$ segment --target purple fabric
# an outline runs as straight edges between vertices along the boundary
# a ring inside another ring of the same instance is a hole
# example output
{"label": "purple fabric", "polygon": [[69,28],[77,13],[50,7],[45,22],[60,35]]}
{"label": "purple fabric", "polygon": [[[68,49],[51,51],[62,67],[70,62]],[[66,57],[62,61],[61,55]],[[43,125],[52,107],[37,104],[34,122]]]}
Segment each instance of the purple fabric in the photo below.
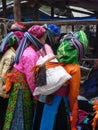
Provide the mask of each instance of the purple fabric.
{"label": "purple fabric", "polygon": [[53,94],[53,95],[62,96],[68,96],[68,94],[69,90],[67,86],[62,86],[61,88],[54,93]]}

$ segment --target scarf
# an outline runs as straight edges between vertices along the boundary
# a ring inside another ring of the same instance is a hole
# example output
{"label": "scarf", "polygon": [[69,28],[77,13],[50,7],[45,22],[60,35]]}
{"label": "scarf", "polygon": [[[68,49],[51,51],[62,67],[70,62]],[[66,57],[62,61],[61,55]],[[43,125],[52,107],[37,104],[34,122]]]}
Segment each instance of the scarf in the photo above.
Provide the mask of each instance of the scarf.
{"label": "scarf", "polygon": [[43,46],[39,40],[34,36],[27,32],[26,33],[25,31],[24,36],[19,45],[19,46],[16,51],[15,63],[19,64],[18,63],[24,51],[28,44],[27,43],[29,42],[33,44],[37,49],[38,50],[40,50]]}

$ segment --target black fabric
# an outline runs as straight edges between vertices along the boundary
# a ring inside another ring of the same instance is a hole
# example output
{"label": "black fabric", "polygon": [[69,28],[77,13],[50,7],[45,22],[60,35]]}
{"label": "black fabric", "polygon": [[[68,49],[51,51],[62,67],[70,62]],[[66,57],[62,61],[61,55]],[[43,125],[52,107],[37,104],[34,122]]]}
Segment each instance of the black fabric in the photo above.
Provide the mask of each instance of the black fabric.
{"label": "black fabric", "polygon": [[[65,106],[65,103],[63,99],[62,100],[59,107],[56,119],[55,123],[55,127],[54,130],[71,130],[71,128],[69,116],[67,110]],[[42,114],[43,113],[44,103],[40,102],[37,102],[36,109],[35,107],[36,113],[34,117],[33,127],[32,130],[40,130],[40,126]]]}
{"label": "black fabric", "polygon": [[92,103],[91,105],[88,101],[78,100],[78,105],[79,109],[83,110],[87,112],[93,112],[93,108]]}
{"label": "black fabric", "polygon": [[95,130],[98,130],[98,120],[97,122],[96,125],[97,123]]}
{"label": "black fabric", "polygon": [[36,109],[36,114],[34,118],[33,126],[32,130],[40,130],[40,124],[43,110],[44,104],[45,103],[37,102],[35,109]]}
{"label": "black fabric", "polygon": [[59,107],[56,120],[55,125],[55,126],[54,130],[71,130],[71,126],[67,124],[70,124],[70,120],[67,112],[66,109],[64,100],[62,98],[62,100]]}
{"label": "black fabric", "polygon": [[3,99],[5,98],[0,97],[0,130],[2,130],[4,123],[6,111],[8,103],[8,99]]}

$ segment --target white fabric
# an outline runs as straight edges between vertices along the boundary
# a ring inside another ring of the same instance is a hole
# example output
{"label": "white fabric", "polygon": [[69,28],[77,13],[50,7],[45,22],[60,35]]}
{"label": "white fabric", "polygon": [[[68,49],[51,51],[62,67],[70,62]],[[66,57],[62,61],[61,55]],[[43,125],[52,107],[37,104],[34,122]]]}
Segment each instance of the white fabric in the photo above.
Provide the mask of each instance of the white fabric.
{"label": "white fabric", "polygon": [[[43,57],[41,55],[39,58],[37,62],[37,66],[38,65],[45,63],[48,59],[53,57],[55,55],[53,54],[47,54],[47,55]],[[51,63],[51,61],[54,62],[58,62],[56,58],[54,58],[54,59],[50,61]]]}
{"label": "white fabric", "polygon": [[34,97],[36,95],[40,95],[40,94],[44,95],[48,95],[53,93],[59,89],[67,80],[71,79],[71,77],[62,66],[56,66],[58,67],[51,68],[47,70],[46,71],[47,80],[47,84],[42,86],[36,87],[33,93]]}

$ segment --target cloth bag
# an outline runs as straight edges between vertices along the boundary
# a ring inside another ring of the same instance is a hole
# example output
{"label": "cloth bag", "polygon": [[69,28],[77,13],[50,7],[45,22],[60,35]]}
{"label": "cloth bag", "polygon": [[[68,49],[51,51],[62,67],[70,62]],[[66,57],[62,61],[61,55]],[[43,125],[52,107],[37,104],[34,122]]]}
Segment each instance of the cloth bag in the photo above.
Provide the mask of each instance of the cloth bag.
{"label": "cloth bag", "polygon": [[[71,79],[70,73],[69,75],[64,68],[59,64],[56,58],[53,59],[52,58],[52,55],[47,55],[43,57],[40,57],[37,63],[38,66],[39,63],[42,64],[48,60],[49,59],[51,59],[53,60],[49,60],[51,61],[47,62],[46,67],[46,85],[39,86],[35,88],[33,93],[34,97],[36,95],[41,95],[39,94],[45,95],[49,95],[53,93],[59,89],[62,85],[66,83],[66,80],[67,82],[70,78]],[[47,69],[47,65],[50,64],[51,64],[51,67]]]}

